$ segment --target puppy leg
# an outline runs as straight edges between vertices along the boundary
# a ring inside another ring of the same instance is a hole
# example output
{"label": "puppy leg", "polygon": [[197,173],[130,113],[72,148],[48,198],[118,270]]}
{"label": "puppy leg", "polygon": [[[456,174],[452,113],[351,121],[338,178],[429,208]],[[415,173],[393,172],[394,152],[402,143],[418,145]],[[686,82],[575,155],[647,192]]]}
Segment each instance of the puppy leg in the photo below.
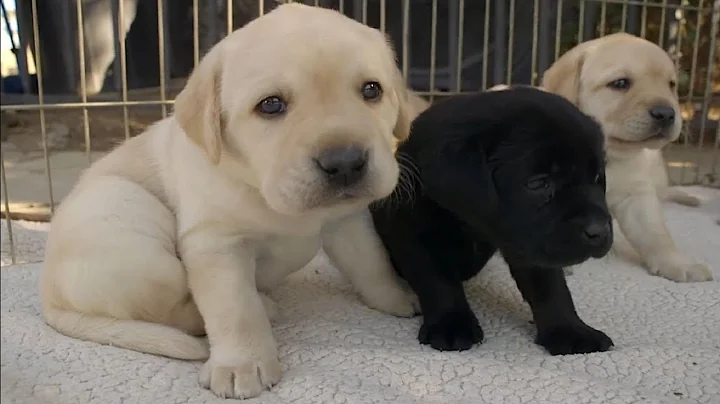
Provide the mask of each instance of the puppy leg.
{"label": "puppy leg", "polygon": [[417,298],[403,287],[400,280],[395,273],[387,257],[385,250],[374,229],[369,213],[366,209],[363,213],[351,216],[331,225],[323,231],[323,247],[326,253],[335,266],[349,279],[367,306],[386,313],[402,317],[412,317],[418,313],[418,307]]}
{"label": "puppy leg", "polygon": [[666,163],[660,150],[646,150],[645,155],[648,161],[648,177],[655,188],[659,199],[664,202],[674,202],[682,205],[694,207],[700,205],[700,199],[674,186],[670,186],[668,173]]}
{"label": "puppy leg", "polygon": [[572,298],[564,277],[563,270],[559,268],[547,268],[527,267],[510,264],[511,273],[524,299],[530,306],[538,331],[536,343],[544,347],[553,355],[586,353],[607,351],[613,344],[612,340],[604,333],[589,326],[580,319],[576,312]]}
{"label": "puppy leg", "polygon": [[439,350],[466,350],[483,340],[484,334],[466,298],[462,282],[476,274],[495,252],[495,248],[488,245],[473,244],[469,236],[458,233],[451,224],[447,230],[453,233],[445,237],[434,237],[443,232],[442,228],[432,229],[432,239],[439,242],[423,243],[423,235],[414,233],[411,226],[403,224],[401,217],[399,222],[387,223],[383,214],[379,213],[375,221],[382,232],[385,245],[390,253],[392,262],[397,270],[409,284],[419,298],[424,321],[418,333],[418,339],[421,344],[428,344],[433,348]]}
{"label": "puppy leg", "polygon": [[[448,350],[468,350],[475,344],[483,341],[484,334],[475,315],[469,306],[460,277],[453,274],[458,268],[458,261],[451,251],[444,255],[440,249],[434,250],[434,254],[411,235],[407,234],[401,237],[388,238],[393,254],[393,261],[418,296],[423,314],[423,323],[418,334],[418,339],[421,344],[429,344],[432,348],[443,351]],[[492,256],[493,248],[488,257]],[[471,269],[474,273],[476,267]]]}
{"label": "puppy leg", "polygon": [[268,316],[270,311],[264,307],[263,300],[255,286],[255,258],[252,250],[243,247],[237,237],[230,237],[218,232],[210,232],[199,229],[181,236],[180,252],[187,269],[189,285],[198,308],[203,317],[210,345],[210,357],[201,370],[200,383],[221,397],[246,398],[257,396],[266,388],[278,382],[281,377],[281,367]]}
{"label": "puppy leg", "polygon": [[679,282],[694,281],[706,281],[712,279],[712,273],[708,267],[679,251],[672,239],[666,227],[662,206],[654,191],[648,189],[636,191],[617,203],[611,204],[611,210],[625,236],[634,249],[637,250],[649,272],[662,277]]}

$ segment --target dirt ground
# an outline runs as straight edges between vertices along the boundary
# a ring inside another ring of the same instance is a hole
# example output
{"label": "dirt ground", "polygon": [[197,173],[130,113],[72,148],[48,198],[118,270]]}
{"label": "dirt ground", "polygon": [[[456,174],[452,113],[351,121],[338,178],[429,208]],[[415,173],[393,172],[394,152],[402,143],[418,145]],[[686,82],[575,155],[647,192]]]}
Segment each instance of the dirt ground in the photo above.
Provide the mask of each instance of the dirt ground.
{"label": "dirt ground", "polygon": [[[128,129],[126,133],[122,107],[104,108],[88,108],[88,122],[90,138],[90,149],[94,151],[108,151],[126,139],[126,134],[131,137],[139,134],[149,125],[163,117],[160,107],[141,107],[129,107],[127,123]],[[86,150],[84,115],[81,109],[66,109],[45,111],[45,121],[51,150]],[[3,140],[15,145],[18,150],[26,153],[42,149],[42,137],[40,115],[39,111],[18,111],[9,119],[2,119]],[[62,139],[55,137],[59,131]]]}
{"label": "dirt ground", "polygon": [[[126,123],[123,114],[123,107],[88,107],[87,111],[90,142],[90,150],[102,152],[109,151],[128,137],[137,136],[151,124],[163,118],[163,110],[161,105],[136,105],[127,107],[128,118]],[[49,149],[53,151],[86,151],[84,112],[82,108],[64,108],[62,109],[46,109],[44,113]],[[36,110],[24,110],[22,111],[3,112],[1,123],[2,141],[12,144],[19,151],[27,153],[42,150],[42,137],[40,112]],[[160,101],[160,88],[151,88],[128,90],[128,101]],[[167,84],[166,99],[171,100],[177,95],[184,85],[185,79],[173,79]],[[121,100],[120,94],[109,92],[101,95],[89,97],[87,102],[115,100]],[[165,109],[168,114],[172,111],[172,105],[166,105]]]}

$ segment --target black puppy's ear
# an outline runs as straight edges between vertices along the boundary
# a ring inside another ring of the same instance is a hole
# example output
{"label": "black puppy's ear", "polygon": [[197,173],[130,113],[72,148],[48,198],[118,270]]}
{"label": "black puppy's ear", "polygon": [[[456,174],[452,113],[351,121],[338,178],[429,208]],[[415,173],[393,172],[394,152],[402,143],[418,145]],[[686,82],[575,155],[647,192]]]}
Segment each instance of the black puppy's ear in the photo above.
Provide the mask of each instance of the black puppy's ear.
{"label": "black puppy's ear", "polygon": [[444,144],[441,150],[429,150],[422,159],[422,167],[423,193],[443,208],[453,213],[460,219],[469,223],[486,220],[497,210],[498,199],[491,169],[488,163],[487,153],[481,145],[475,145],[467,141],[450,141]]}

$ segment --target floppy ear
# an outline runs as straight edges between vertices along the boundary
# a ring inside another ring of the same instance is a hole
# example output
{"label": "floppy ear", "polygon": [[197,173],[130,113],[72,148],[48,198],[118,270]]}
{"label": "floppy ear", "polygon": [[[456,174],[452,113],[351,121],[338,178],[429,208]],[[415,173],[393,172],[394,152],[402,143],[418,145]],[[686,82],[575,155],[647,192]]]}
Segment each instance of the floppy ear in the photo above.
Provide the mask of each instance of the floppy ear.
{"label": "floppy ear", "polygon": [[589,42],[586,42],[571,49],[564,54],[547,69],[543,75],[541,87],[548,91],[559,95],[578,105],[579,100],[580,76]]}
{"label": "floppy ear", "polygon": [[189,138],[203,149],[213,165],[217,165],[220,160],[224,126],[220,100],[220,92],[222,65],[222,45],[217,45],[205,55],[196,69],[191,75],[183,90],[176,97],[174,107],[174,117]]}
{"label": "floppy ear", "polygon": [[411,119],[414,119],[416,117],[430,106],[429,102],[412,91],[408,89],[408,99],[409,107],[411,114]]}
{"label": "floppy ear", "polygon": [[[440,147],[427,148],[419,160],[421,171],[423,193],[428,196],[446,210],[451,212],[460,219],[468,223],[478,223],[492,217],[498,206],[498,198],[491,168],[488,164],[487,154],[484,145],[477,145],[470,141],[447,139],[438,143]],[[442,138],[447,134],[436,133]]]}
{"label": "floppy ear", "polygon": [[[393,132],[394,136],[399,143],[405,140],[409,137],[412,121],[419,112],[415,113],[409,97],[411,96],[405,84],[403,77],[397,69],[394,80],[396,85],[394,85],[399,104],[399,107],[397,119]],[[412,97],[417,97],[414,93]]]}
{"label": "floppy ear", "polygon": [[486,90],[488,92],[498,91],[502,91],[507,90],[511,88],[509,85],[503,84],[498,84]]}
{"label": "floppy ear", "polygon": [[420,111],[415,112],[414,108],[419,108],[424,100],[410,99],[410,97],[420,98],[408,91],[405,80],[400,70],[397,66],[397,55],[389,36],[382,33],[389,58],[394,62],[391,69],[393,69],[392,78],[392,82],[399,105],[399,109],[397,119],[393,133],[397,143],[405,141],[409,136],[412,121]]}

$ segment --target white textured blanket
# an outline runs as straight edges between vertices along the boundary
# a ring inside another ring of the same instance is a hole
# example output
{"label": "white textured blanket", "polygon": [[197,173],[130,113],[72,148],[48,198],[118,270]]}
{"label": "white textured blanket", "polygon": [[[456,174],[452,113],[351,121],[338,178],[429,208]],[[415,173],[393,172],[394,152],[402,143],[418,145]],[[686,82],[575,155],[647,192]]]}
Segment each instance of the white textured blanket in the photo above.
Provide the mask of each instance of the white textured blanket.
{"label": "white textured blanket", "polygon": [[[281,312],[273,326],[285,372],[277,387],[246,403],[492,403],[577,404],[586,403],[720,403],[720,282],[678,284],[652,276],[613,257],[594,261],[577,268],[568,281],[581,317],[613,338],[616,348],[608,353],[551,357],[533,343],[534,329],[528,309],[504,266],[495,259],[468,288],[469,299],[485,331],[486,342],[467,352],[443,353],[418,344],[416,337],[420,319],[399,319],[370,310],[360,303],[347,282],[320,255],[309,267],[289,278],[286,284],[273,293]],[[2,371],[0,387],[2,403],[94,403],[103,404],[226,403],[197,385],[198,364],[166,359],[67,338],[46,327],[40,315],[36,287],[41,263],[2,268]],[[700,209],[667,204],[668,224],[681,248],[713,266],[716,279],[720,276],[720,192],[703,189],[691,189],[706,200]],[[14,231],[23,260],[41,260],[44,228],[26,228],[17,222]],[[3,222],[3,263],[8,259],[7,236]]]}

